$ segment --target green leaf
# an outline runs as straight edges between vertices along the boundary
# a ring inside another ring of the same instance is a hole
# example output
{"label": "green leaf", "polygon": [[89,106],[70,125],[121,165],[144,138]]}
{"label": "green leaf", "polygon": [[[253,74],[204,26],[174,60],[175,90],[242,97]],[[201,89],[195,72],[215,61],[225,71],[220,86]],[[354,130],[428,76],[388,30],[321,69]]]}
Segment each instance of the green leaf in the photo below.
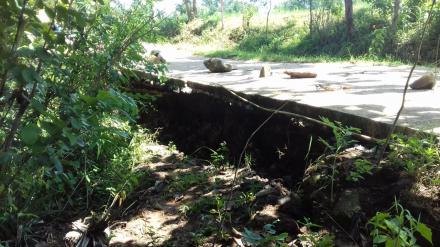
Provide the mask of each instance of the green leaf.
{"label": "green leaf", "polygon": [[55,17],[55,11],[49,7],[45,6],[47,7],[44,9],[48,17],[52,19]]}
{"label": "green leaf", "polygon": [[41,130],[37,125],[32,123],[33,124],[29,124],[22,129],[21,134],[21,140],[27,145],[32,145],[36,143],[38,139],[41,132]]}
{"label": "green leaf", "polygon": [[388,236],[384,235],[378,235],[374,237],[373,242],[373,243],[377,244],[384,243],[388,238]]}
{"label": "green leaf", "polygon": [[422,223],[418,223],[416,227],[416,231],[418,231],[422,236],[423,237],[427,240],[432,244],[433,244],[432,239],[432,231],[429,227]]}
{"label": "green leaf", "polygon": [[385,247],[394,247],[399,246],[401,245],[396,245],[395,242],[397,240],[395,240],[388,238],[385,243]]}
{"label": "green leaf", "polygon": [[71,146],[75,145],[77,142],[77,138],[74,133],[72,133],[71,129],[67,128],[63,128],[63,136],[67,137]]}
{"label": "green leaf", "polygon": [[63,172],[63,167],[61,163],[61,162],[58,157],[54,156],[52,157],[51,158],[51,159],[54,164],[57,171],[61,173]]}
{"label": "green leaf", "polygon": [[243,234],[243,236],[246,242],[256,245],[257,244],[263,239],[261,236],[246,228]]}
{"label": "green leaf", "polygon": [[43,113],[45,109],[44,105],[40,102],[34,98],[33,100],[32,98],[31,104],[34,109],[40,113]]}

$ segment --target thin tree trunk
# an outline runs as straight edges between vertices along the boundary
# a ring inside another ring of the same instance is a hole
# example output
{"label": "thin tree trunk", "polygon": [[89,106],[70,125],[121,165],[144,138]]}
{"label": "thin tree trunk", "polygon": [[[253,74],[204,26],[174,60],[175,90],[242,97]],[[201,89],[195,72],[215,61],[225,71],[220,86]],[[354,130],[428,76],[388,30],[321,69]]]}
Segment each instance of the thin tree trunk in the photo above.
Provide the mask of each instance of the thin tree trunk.
{"label": "thin tree trunk", "polygon": [[345,0],[345,13],[346,25],[347,31],[346,29],[348,41],[349,40],[350,42],[352,40],[353,32],[353,1],[351,0]]}
{"label": "thin tree trunk", "polygon": [[312,0],[309,0],[309,19],[310,17],[309,22],[309,34],[311,37],[313,30],[313,7],[312,3],[313,4]]}
{"label": "thin tree trunk", "polygon": [[272,0],[269,0],[269,7],[266,18],[266,40],[268,39],[268,35],[269,23],[269,18],[272,7]]}
{"label": "thin tree trunk", "polygon": [[397,31],[397,26],[400,19],[400,10],[401,0],[394,0],[393,13],[391,28],[392,35],[394,35]]}
{"label": "thin tree trunk", "polygon": [[197,7],[197,0],[193,0],[193,6],[192,4],[193,12],[193,17],[196,18],[197,18],[198,14]]}
{"label": "thin tree trunk", "polygon": [[221,25],[222,30],[224,30],[224,0],[220,0],[220,5],[221,19],[221,23],[222,27]]}
{"label": "thin tree trunk", "polygon": [[390,40],[389,39],[390,45],[390,47],[389,47],[391,51],[395,50],[396,38],[397,28],[400,18],[400,10],[401,0],[394,0],[393,9],[393,13],[391,25]]}
{"label": "thin tree trunk", "polygon": [[193,20],[193,17],[190,4],[189,0],[184,0],[184,3],[186,11],[187,16],[189,21]]}
{"label": "thin tree trunk", "polygon": [[[15,55],[16,54],[14,54],[19,44],[21,37],[22,34],[24,30],[25,21],[24,20],[24,11],[25,11],[28,0],[24,0],[22,4],[22,6],[18,20],[17,29],[14,40],[14,42],[12,45],[10,52],[10,58],[7,60],[11,61]],[[8,69],[5,69],[5,70],[0,79],[0,97],[3,95],[4,89],[8,75]]]}

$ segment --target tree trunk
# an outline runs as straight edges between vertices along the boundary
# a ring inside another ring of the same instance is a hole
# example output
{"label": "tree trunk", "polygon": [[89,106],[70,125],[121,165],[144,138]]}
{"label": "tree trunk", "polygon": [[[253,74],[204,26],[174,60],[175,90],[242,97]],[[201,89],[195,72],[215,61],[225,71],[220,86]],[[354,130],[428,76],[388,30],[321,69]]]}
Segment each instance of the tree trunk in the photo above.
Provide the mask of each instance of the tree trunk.
{"label": "tree trunk", "polygon": [[221,25],[222,30],[224,30],[224,0],[220,0],[220,5],[221,19],[221,23],[222,27]]}
{"label": "tree trunk", "polygon": [[393,50],[394,50],[395,46],[395,37],[397,32],[397,28],[400,18],[400,10],[401,0],[394,0],[393,13],[390,34],[390,49]]}
{"label": "tree trunk", "polygon": [[312,4],[313,4],[312,0],[309,0],[309,19],[310,17],[309,22],[309,33],[310,37],[312,35],[313,27],[313,8]]}
{"label": "tree trunk", "polygon": [[191,8],[189,0],[184,0],[184,3],[186,11],[187,16],[189,21],[193,20],[193,17]]}
{"label": "tree trunk", "polygon": [[353,32],[353,1],[351,0],[345,0],[345,11],[346,27],[347,37],[350,42],[352,40]]}
{"label": "tree trunk", "polygon": [[192,4],[193,10],[193,17],[196,18],[197,18],[198,14],[197,7],[197,0],[193,0],[193,6]]}
{"label": "tree trunk", "polygon": [[400,10],[401,0],[394,0],[393,13],[391,28],[392,35],[394,35],[397,31],[397,26],[400,19]]}
{"label": "tree trunk", "polygon": [[[22,5],[18,19],[17,30],[15,35],[14,42],[12,45],[9,56],[8,61],[9,59],[8,63],[11,64],[15,56],[15,53],[19,45],[21,38],[22,35],[24,31],[25,22],[24,18],[24,14],[28,0],[24,0],[22,4]],[[8,75],[9,69],[8,71],[7,67],[1,76],[0,81],[0,97],[3,96],[4,90],[6,83]]]}
{"label": "tree trunk", "polygon": [[268,38],[269,20],[270,12],[271,12],[272,8],[272,0],[269,0],[269,7],[266,18],[266,42]]}

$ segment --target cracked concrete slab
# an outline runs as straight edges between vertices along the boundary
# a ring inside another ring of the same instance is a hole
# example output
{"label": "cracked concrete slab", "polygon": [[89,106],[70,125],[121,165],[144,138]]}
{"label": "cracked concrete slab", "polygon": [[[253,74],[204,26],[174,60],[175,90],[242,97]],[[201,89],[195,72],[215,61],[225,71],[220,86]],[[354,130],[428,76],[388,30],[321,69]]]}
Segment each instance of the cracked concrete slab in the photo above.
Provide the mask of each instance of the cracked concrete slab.
{"label": "cracked concrete slab", "polygon": [[[169,65],[169,76],[202,84],[215,86],[219,84],[229,89],[247,94],[254,94],[280,100],[288,100],[312,106],[334,110],[368,118],[372,120],[390,124],[394,119],[402,101],[402,93],[411,67],[406,65],[390,66],[368,63],[283,63],[271,62],[243,61],[224,59],[236,69],[228,73],[211,73],[202,65],[205,58],[198,56],[193,56],[190,52],[178,49],[171,45],[145,45],[147,50],[155,49],[160,50]],[[440,91],[437,84],[437,89],[431,90],[409,90],[406,98],[405,107],[399,120],[398,125],[440,134]],[[284,70],[295,71],[305,71],[317,73],[318,77],[310,79],[290,79],[288,75],[284,74]],[[265,78],[259,78],[259,70],[264,65],[270,65],[272,69],[272,76]],[[434,69],[422,67],[417,67],[413,74],[411,81]]]}

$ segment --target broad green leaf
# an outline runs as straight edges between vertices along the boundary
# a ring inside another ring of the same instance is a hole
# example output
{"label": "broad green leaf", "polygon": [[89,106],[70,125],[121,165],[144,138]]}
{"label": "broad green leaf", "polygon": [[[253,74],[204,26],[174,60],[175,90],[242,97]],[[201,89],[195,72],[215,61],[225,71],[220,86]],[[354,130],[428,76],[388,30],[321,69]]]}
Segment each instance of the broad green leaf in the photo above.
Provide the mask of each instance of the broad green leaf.
{"label": "broad green leaf", "polygon": [[388,238],[385,243],[385,247],[393,247],[400,246],[395,244],[395,240]]}
{"label": "broad green leaf", "polygon": [[33,124],[29,124],[24,127],[21,132],[21,139],[24,143],[28,145],[32,145],[36,143],[38,139],[41,132],[41,130],[36,124],[32,123]]}
{"label": "broad green leaf", "polygon": [[279,241],[283,241],[288,237],[288,233],[283,233],[281,234],[280,234],[276,236],[275,235],[275,240]]}
{"label": "broad green leaf", "polygon": [[53,19],[55,16],[55,11],[49,7],[46,6],[45,9],[44,9],[47,15],[50,19]]}
{"label": "broad green leaf", "polygon": [[70,121],[71,124],[74,129],[80,129],[81,127],[81,122],[79,121],[75,118],[71,118]]}
{"label": "broad green leaf", "polygon": [[249,242],[251,244],[256,244],[263,239],[261,236],[246,228],[243,234],[244,239],[245,237],[246,242]]}
{"label": "broad green leaf", "polygon": [[51,159],[55,166],[56,170],[60,173],[64,172],[63,171],[63,167],[61,163],[61,162],[58,157],[54,156]]}
{"label": "broad green leaf", "polygon": [[72,133],[71,129],[67,128],[63,128],[63,136],[67,137],[71,146],[75,145],[77,142],[77,138],[74,133]]}
{"label": "broad green leaf", "polygon": [[432,244],[432,231],[429,227],[422,223],[418,223],[416,227],[416,230],[427,240]]}
{"label": "broad green leaf", "polygon": [[394,232],[394,233],[398,233],[399,231],[399,221],[395,218],[394,218],[390,220],[384,220],[384,222],[388,228]]}
{"label": "broad green leaf", "polygon": [[34,98],[33,100],[32,98],[31,104],[34,109],[40,113],[43,113],[45,108],[43,104]]}
{"label": "broad green leaf", "polygon": [[46,121],[42,121],[40,124],[43,129],[52,136],[56,134],[60,131],[60,127],[59,129],[58,126],[51,122]]}
{"label": "broad green leaf", "polygon": [[23,78],[25,83],[29,83],[34,81],[37,80],[37,81],[41,81],[41,77],[40,79],[36,71],[32,68],[28,68],[30,67],[26,68],[21,71],[22,77]]}
{"label": "broad green leaf", "polygon": [[373,243],[377,244],[384,243],[388,238],[388,236],[384,235],[378,235],[374,237],[373,242]]}

